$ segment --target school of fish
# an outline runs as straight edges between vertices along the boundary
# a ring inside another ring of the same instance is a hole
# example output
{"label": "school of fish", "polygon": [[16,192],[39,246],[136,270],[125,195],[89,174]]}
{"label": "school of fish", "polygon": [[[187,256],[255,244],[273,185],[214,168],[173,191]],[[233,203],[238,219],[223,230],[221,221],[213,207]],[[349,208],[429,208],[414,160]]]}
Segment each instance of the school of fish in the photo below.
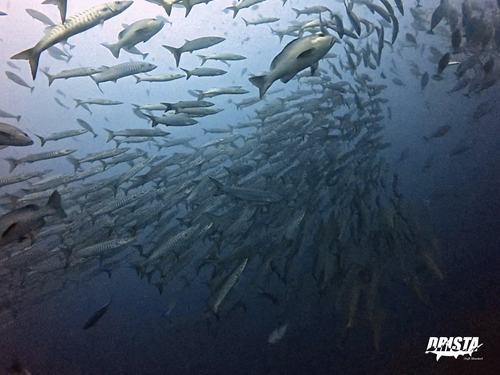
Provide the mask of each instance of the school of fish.
{"label": "school of fish", "polygon": [[[439,246],[430,229],[420,222],[399,187],[399,177],[395,167],[380,154],[393,146],[384,139],[384,124],[392,116],[385,91],[408,85],[397,73],[406,63],[417,80],[416,95],[427,89],[431,82],[450,85],[449,95],[476,96],[496,85],[499,77],[498,54],[500,47],[500,1],[481,6],[471,1],[438,0],[436,9],[424,9],[418,0],[311,1],[307,8],[297,9],[284,0],[244,0],[235,2],[215,17],[237,21],[241,31],[263,27],[268,38],[278,37],[284,43],[272,61],[257,61],[262,72],[248,75],[245,65],[254,56],[245,56],[245,45],[235,50],[225,48],[226,39],[214,29],[179,46],[163,45],[164,55],[153,62],[147,48],[175,17],[188,19],[198,6],[208,12],[218,0],[152,0],[112,1],[66,16],[67,1],[54,1],[62,18],[55,23],[39,10],[25,9],[32,18],[49,25],[37,42],[12,56],[6,75],[13,84],[28,88],[26,95],[59,83],[56,103],[73,113],[74,123],[61,132],[48,134],[39,126],[36,134],[29,134],[21,112],[1,107],[0,140],[6,173],[0,176],[0,187],[13,189],[1,196],[0,237],[0,329],[10,323],[21,309],[57,294],[61,289],[106,273],[111,278],[116,269],[130,267],[163,295],[171,286],[174,278],[188,285],[198,278],[208,285],[207,312],[219,319],[246,307],[259,295],[282,313],[267,341],[274,344],[283,339],[286,331],[293,331],[287,308],[301,302],[303,279],[309,279],[320,297],[332,302],[344,319],[336,323],[346,331],[355,327],[363,308],[372,326],[374,347],[378,350],[384,323],[384,288],[394,278],[402,280],[421,303],[431,304],[422,285],[445,278],[439,265]],[[141,119],[143,127],[120,126],[120,130],[110,130],[104,121],[91,116],[90,106],[125,107],[125,98],[73,97],[81,112],[64,104],[65,93],[76,90],[77,79],[91,79],[104,94],[109,83],[132,75],[137,79],[136,91],[143,93],[148,81],[160,86],[185,77],[193,88],[172,103],[134,104],[128,111]],[[123,16],[145,2],[157,5],[158,13],[124,26],[116,40],[103,40],[96,53],[93,66],[83,66],[72,58],[69,39],[111,19]],[[218,126],[204,124],[206,115],[225,121],[221,94],[249,116],[247,121]],[[277,13],[255,17],[256,8],[262,3],[277,3],[298,20],[283,26]],[[419,66],[402,58],[408,48],[428,54],[436,70],[422,72]],[[107,135],[109,148],[81,154],[78,139],[89,140]],[[182,67],[182,54],[200,52],[200,67],[159,74],[165,67]],[[69,68],[59,72],[39,67],[40,56],[46,53],[67,62]],[[242,67],[241,80],[230,86],[216,85],[218,77]],[[200,127],[204,132],[203,140],[171,134],[181,127]],[[453,125],[444,125],[423,136],[427,144],[454,131]],[[98,54],[110,54],[117,58],[126,53],[133,59],[110,66],[101,65]],[[491,100],[480,104],[472,115],[477,120],[498,108]],[[465,138],[449,151],[450,157],[467,152],[475,145]],[[98,322],[108,310],[109,302],[82,325],[86,330]],[[401,17],[411,17],[414,31],[400,36]],[[419,43],[419,34],[432,35],[440,49]],[[61,174],[47,159],[68,164],[74,172]],[[197,83],[208,78],[215,82],[213,88],[200,90]],[[74,149],[59,148],[58,141],[74,138]],[[422,168],[424,172],[437,161],[433,153]],[[39,138],[43,152],[29,152]],[[402,163],[412,153],[406,148],[397,163]],[[0,27],[9,12],[0,12]],[[24,156],[15,157],[9,152],[15,148]],[[173,21],[168,30],[180,26]]]}

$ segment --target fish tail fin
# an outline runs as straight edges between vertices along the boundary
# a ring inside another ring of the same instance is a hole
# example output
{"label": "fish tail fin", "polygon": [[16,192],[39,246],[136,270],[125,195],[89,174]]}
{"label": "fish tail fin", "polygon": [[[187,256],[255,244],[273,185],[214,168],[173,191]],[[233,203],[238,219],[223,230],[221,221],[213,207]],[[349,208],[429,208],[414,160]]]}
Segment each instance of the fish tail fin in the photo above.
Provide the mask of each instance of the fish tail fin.
{"label": "fish tail fin", "polygon": [[172,4],[166,4],[168,5],[164,5],[163,7],[165,10],[168,16],[172,15],[171,14],[172,6]]}
{"label": "fish tail fin", "polygon": [[268,82],[267,77],[267,75],[256,75],[258,76],[253,76],[249,78],[249,81],[255,86],[259,88],[259,96],[261,100],[273,82]]}
{"label": "fish tail fin", "polygon": [[299,10],[295,8],[292,8],[292,10],[296,13],[296,17],[297,19],[300,15],[301,14]]}
{"label": "fish tail fin", "polygon": [[152,127],[156,127],[158,124],[157,120],[156,122],[154,116],[146,114],[144,114],[151,122],[152,120]]}
{"label": "fish tail fin", "polygon": [[184,6],[186,9],[185,17],[187,17],[189,14],[192,8],[192,6],[190,2],[190,0],[182,0],[182,2]]}
{"label": "fish tail fin", "polygon": [[134,75],[134,77],[136,80],[136,84],[140,83],[141,81],[141,77],[140,77],[136,75]]}
{"label": "fish tail fin", "polygon": [[74,172],[76,172],[80,166],[80,164],[79,160],[74,157],[70,155],[69,157],[68,155],[66,159],[72,164],[73,164],[74,168]]}
{"label": "fish tail fin", "polygon": [[33,87],[30,87],[30,92],[32,93],[35,88],[35,86],[31,86]]}
{"label": "fish tail fin", "polygon": [[76,103],[75,108],[76,108],[82,105],[81,100],[79,99],[74,99],[74,100]]}
{"label": "fish tail fin", "polygon": [[43,147],[46,141],[45,138],[35,134],[40,140],[41,142],[41,147]]}
{"label": "fish tail fin", "polygon": [[181,70],[185,72],[186,74],[186,80],[188,80],[191,76],[191,72],[189,70],[181,68]]}
{"label": "fish tail fin", "polygon": [[[101,92],[102,94],[103,92],[101,88],[100,89],[99,83],[94,76],[91,75],[90,77],[96,84],[98,88]],[[86,109],[90,111],[88,108]]]}
{"label": "fish tail fin", "polygon": [[113,184],[110,186],[113,192],[114,196],[115,199],[118,192],[119,184],[120,183],[115,183],[117,184]]}
{"label": "fish tail fin", "polygon": [[113,139],[113,140],[116,144],[116,146],[114,147],[118,148],[121,144],[122,142],[121,141],[117,139]]}
{"label": "fish tail fin", "polygon": [[56,215],[62,218],[68,217],[67,216],[64,210],[61,206],[61,198],[60,194],[56,189],[51,195],[48,201],[47,206],[55,210],[56,211]]}
{"label": "fish tail fin", "polygon": [[119,44],[119,43],[110,44],[106,43],[102,43],[100,44],[108,49],[109,49],[115,58],[119,58],[120,51],[121,47]]}
{"label": "fish tail fin", "polygon": [[105,161],[101,160],[98,161],[102,164],[103,170],[106,170],[108,165],[107,164]]}
{"label": "fish tail fin", "polygon": [[34,47],[29,49],[28,49],[18,53],[12,56],[11,59],[24,59],[29,61],[32,76],[33,80],[35,79],[38,67],[39,60],[40,56],[40,52],[38,52]]}
{"label": "fish tail fin", "polygon": [[54,80],[54,76],[48,73],[48,70],[42,69],[41,68],[42,73],[44,73],[47,77],[49,82],[48,83],[49,87],[53,82]]}
{"label": "fish tail fin", "polygon": [[167,112],[173,109],[172,106],[172,104],[170,103],[165,102],[161,102],[161,104],[165,106],[165,111],[163,112]]}
{"label": "fish tail fin", "polygon": [[16,115],[17,122],[19,122],[21,118],[21,115],[17,116]]}
{"label": "fish tail fin", "polygon": [[235,18],[239,11],[239,8],[235,6],[232,6],[225,8],[231,10],[234,12],[233,15],[233,19]]}
{"label": "fish tail fin", "polygon": [[114,132],[113,131],[106,128],[102,128],[108,133],[108,138],[106,142],[107,143],[112,140],[113,140],[114,136]]}
{"label": "fish tail fin", "polygon": [[180,66],[179,65],[181,55],[180,48],[177,48],[169,46],[163,45],[163,47],[170,51],[173,54],[176,61],[176,67]]}
{"label": "fish tail fin", "polygon": [[18,161],[16,159],[12,158],[6,158],[5,160],[9,163],[9,167],[10,167],[9,173],[13,171],[17,166],[18,165]]}
{"label": "fish tail fin", "polygon": [[194,91],[196,90],[188,90],[188,92],[190,95],[195,97],[198,98],[199,94],[199,92],[196,92],[200,90]]}
{"label": "fish tail fin", "polygon": [[205,65],[204,64],[207,60],[206,56],[202,55],[197,55],[201,60],[201,66]]}
{"label": "fish tail fin", "polygon": [[423,136],[424,140],[427,142],[428,142],[430,138],[426,136]]}
{"label": "fish tail fin", "polygon": [[427,34],[434,35],[435,33],[434,34],[433,30],[429,30],[428,29]]}
{"label": "fish tail fin", "polygon": [[249,24],[247,20],[246,20],[242,17],[242,18],[246,25],[247,27]]}
{"label": "fish tail fin", "polygon": [[224,194],[224,189],[223,184],[219,182],[219,181],[212,177],[209,177],[209,178],[215,185],[217,189],[217,192],[213,195],[220,195]]}

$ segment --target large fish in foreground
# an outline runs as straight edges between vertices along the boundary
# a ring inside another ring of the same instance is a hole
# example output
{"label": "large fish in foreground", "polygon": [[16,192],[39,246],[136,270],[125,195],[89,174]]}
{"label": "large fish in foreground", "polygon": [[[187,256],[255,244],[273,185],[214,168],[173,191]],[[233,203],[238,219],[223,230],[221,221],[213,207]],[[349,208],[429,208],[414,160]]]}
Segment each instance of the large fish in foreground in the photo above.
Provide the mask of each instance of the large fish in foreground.
{"label": "large fish in foreground", "polygon": [[18,128],[14,126],[4,123],[0,123],[0,146],[28,146],[33,144],[33,140],[25,133]]}
{"label": "large fish in foreground", "polygon": [[128,8],[134,1],[115,1],[102,4],[71,16],[66,19],[64,23],[58,24],[49,28],[35,46],[29,49],[23,51],[11,57],[11,59],[25,59],[29,61],[33,79],[35,79],[37,71],[39,60],[41,53],[50,47],[60,42],[65,41],[72,36],[87,30],[119,14]]}
{"label": "large fish in foreground", "polygon": [[279,79],[285,84],[299,72],[311,66],[311,72],[313,75],[318,66],[318,61],[329,51],[336,41],[335,37],[329,34],[319,33],[318,34],[310,35],[293,40],[274,58],[271,64],[269,72],[250,77],[249,80],[252,84],[259,88],[259,95],[261,99],[272,84]]}
{"label": "large fish in foreground", "polygon": [[42,207],[34,204],[30,204],[24,207],[12,211],[0,217],[0,247],[12,243],[19,242],[31,236],[32,231],[41,228],[45,223],[44,218],[47,216],[57,216],[63,218],[67,217],[61,205],[60,195],[56,189],[51,195],[46,205]]}

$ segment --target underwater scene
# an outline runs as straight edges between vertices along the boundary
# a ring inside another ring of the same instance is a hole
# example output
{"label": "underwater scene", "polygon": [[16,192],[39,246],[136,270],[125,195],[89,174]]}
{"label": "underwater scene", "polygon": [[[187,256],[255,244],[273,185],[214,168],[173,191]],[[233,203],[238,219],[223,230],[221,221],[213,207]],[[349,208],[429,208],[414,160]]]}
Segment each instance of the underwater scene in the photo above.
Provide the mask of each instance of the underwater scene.
{"label": "underwater scene", "polygon": [[0,119],[0,374],[498,374],[500,339],[500,0],[143,0],[125,1],[85,0],[0,0]]}

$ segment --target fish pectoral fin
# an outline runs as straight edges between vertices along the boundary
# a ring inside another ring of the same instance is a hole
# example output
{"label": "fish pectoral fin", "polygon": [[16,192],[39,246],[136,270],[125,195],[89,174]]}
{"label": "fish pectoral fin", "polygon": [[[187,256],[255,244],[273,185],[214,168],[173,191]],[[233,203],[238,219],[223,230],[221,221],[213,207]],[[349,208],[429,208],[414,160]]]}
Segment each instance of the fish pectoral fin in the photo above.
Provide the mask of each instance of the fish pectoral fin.
{"label": "fish pectoral fin", "polygon": [[311,70],[311,75],[314,76],[316,71],[318,68],[318,62],[314,62],[316,63],[311,64],[310,68]]}
{"label": "fish pectoral fin", "polygon": [[297,56],[297,59],[301,59],[308,58],[312,55],[315,49],[313,48],[311,48],[304,51]]}
{"label": "fish pectoral fin", "polygon": [[135,34],[142,36],[147,36],[149,32],[149,29],[146,27],[139,29],[135,31]]}
{"label": "fish pectoral fin", "polygon": [[280,79],[281,82],[286,83],[292,79],[296,74],[298,72],[293,72],[289,74],[284,76]]}

